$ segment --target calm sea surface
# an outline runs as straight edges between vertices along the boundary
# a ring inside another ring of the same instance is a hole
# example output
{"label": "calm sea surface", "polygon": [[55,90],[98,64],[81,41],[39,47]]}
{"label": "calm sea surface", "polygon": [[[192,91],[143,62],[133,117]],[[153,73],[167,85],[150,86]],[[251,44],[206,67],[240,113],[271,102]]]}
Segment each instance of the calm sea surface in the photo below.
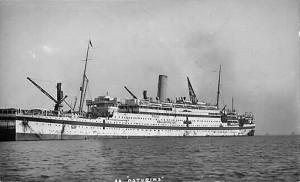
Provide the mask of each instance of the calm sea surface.
{"label": "calm sea surface", "polygon": [[299,168],[300,164],[300,136],[256,136],[254,137],[238,137],[212,138],[208,137],[202,138],[155,138],[125,139],[108,139],[73,141],[38,141],[16,142],[0,142],[0,181],[140,181],[148,179],[154,181],[274,181],[300,181],[300,176]]}

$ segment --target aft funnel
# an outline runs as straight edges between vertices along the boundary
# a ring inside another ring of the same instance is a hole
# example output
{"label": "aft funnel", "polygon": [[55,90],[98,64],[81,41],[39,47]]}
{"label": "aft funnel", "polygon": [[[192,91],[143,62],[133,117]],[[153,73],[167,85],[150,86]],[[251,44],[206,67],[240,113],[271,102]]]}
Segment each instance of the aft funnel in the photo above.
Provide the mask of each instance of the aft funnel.
{"label": "aft funnel", "polygon": [[163,103],[166,99],[167,85],[167,76],[165,75],[159,75],[158,86],[157,94],[158,100],[163,101]]}

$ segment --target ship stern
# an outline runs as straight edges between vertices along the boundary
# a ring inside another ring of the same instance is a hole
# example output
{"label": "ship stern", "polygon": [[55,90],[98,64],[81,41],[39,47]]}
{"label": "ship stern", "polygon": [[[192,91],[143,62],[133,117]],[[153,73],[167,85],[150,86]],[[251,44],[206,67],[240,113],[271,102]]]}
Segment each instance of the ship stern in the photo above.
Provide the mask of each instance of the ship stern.
{"label": "ship stern", "polygon": [[16,119],[13,118],[15,117],[1,117],[0,115],[0,141],[16,141]]}

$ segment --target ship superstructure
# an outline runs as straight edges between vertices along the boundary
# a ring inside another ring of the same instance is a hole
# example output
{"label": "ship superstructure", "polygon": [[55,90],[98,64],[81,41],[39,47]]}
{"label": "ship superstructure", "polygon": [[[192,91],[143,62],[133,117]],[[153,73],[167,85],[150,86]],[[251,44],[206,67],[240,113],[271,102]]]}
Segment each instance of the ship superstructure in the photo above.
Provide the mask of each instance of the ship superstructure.
{"label": "ship superstructure", "polygon": [[[176,136],[180,137],[201,136],[253,136],[255,127],[254,118],[252,114],[248,114],[240,115],[234,110],[219,109],[219,93],[220,77],[221,67],[219,73],[217,103],[216,105],[200,102],[196,96],[189,78],[187,78],[190,99],[183,97],[176,98],[174,101],[167,97],[167,75],[159,75],[157,94],[155,98],[147,97],[147,91],[143,91],[143,98],[137,98],[126,86],[125,88],[133,98],[121,99],[116,97],[104,96],[100,96],[92,100],[86,100],[87,112],[83,112],[83,104],[88,80],[86,74],[86,64],[85,65],[82,87],[80,88],[81,94],[79,110],[75,112],[73,107],[66,103],[71,109],[69,112],[61,112],[59,108],[65,99],[61,90],[61,83],[57,88],[57,99],[55,99],[44,90],[31,80],[30,81],[52,100],[56,103],[54,111],[37,109],[26,110],[14,109],[0,109],[0,140],[43,140],[66,139],[86,139],[104,137],[157,137]],[[93,44],[89,41],[88,49]],[[88,59],[88,53],[87,51],[86,62]]]}

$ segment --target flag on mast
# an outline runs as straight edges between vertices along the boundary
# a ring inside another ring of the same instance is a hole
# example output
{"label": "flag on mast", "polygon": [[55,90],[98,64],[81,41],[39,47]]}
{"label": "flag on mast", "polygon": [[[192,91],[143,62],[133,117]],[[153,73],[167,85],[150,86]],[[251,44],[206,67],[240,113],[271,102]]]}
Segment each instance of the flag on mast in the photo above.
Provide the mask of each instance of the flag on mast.
{"label": "flag on mast", "polygon": [[92,48],[93,46],[91,40],[89,38],[89,43]]}

